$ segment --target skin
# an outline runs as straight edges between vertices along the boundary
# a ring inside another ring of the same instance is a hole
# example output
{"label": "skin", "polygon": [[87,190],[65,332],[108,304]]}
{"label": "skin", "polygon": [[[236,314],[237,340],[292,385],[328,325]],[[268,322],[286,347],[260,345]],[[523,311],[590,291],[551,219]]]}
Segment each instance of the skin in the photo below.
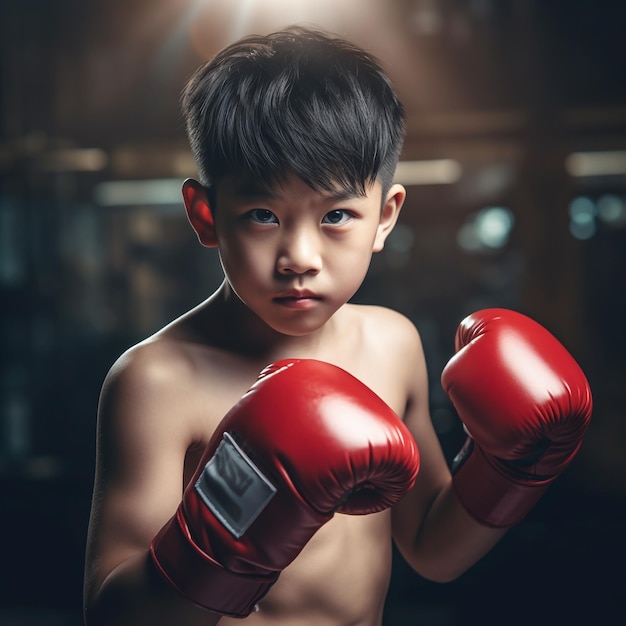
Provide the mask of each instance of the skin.
{"label": "skin", "polygon": [[[207,300],[121,356],[105,378],[99,403],[96,474],[85,567],[86,626],[138,624],[234,625],[243,622],[255,626],[380,626],[391,569],[392,539],[412,567],[424,577],[441,582],[453,580],[483,556],[505,532],[480,526],[462,509],[451,488],[451,476],[429,416],[426,365],[419,335],[410,320],[384,307],[347,304],[365,277],[373,253],[381,250],[398,217],[406,193],[403,187],[394,184],[383,199],[379,182],[370,186],[365,196],[351,197],[318,193],[293,176],[270,195],[227,180],[218,186],[216,212],[211,210],[204,187],[190,179],[183,184],[183,196],[189,220],[203,246],[218,248],[226,280]],[[422,465],[414,489],[391,510],[367,516],[335,515],[309,542],[262,601],[257,612],[242,620],[219,616],[197,608],[168,587],[152,569],[147,551],[153,537],[175,512],[207,442],[223,416],[245,392],[268,363],[284,358],[316,358],[344,368],[380,395],[406,423],[418,444]]]}

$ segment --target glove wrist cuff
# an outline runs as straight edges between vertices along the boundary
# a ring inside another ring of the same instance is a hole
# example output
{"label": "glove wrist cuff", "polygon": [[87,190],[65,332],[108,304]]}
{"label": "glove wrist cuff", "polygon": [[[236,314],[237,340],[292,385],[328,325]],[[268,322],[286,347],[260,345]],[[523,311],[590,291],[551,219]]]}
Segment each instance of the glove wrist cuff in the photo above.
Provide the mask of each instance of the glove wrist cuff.
{"label": "glove wrist cuff", "polygon": [[477,521],[483,525],[495,528],[505,528],[513,526],[523,520],[557,476],[536,480],[527,478],[521,475],[517,475],[509,468],[503,465],[495,458],[486,453],[469,438],[455,461],[456,470],[453,466],[453,487],[459,500],[468,513]]}
{"label": "glove wrist cuff", "polygon": [[195,544],[183,517],[180,508],[174,517],[160,530],[151,543],[150,554],[156,568],[164,579],[179,593],[196,605],[212,612],[233,617],[242,618],[256,610],[256,605],[266,594],[278,578],[279,572],[256,576],[236,574],[224,568]]}

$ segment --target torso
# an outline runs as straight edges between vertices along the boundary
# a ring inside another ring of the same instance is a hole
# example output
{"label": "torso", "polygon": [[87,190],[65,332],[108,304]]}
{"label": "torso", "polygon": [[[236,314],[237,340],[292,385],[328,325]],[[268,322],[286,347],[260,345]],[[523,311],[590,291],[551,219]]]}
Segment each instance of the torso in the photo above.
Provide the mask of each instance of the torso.
{"label": "torso", "polygon": [[[245,622],[258,626],[272,625],[307,626],[317,625],[322,626],[380,626],[383,606],[388,587],[391,569],[391,543],[388,511],[371,516],[357,516],[337,515],[316,534],[299,556],[282,574],[266,598],[260,602],[258,612],[251,615]],[[223,618],[220,623],[234,625],[241,621]]]}
{"label": "torso", "polygon": [[[190,365],[186,368],[191,379],[184,385],[187,395],[192,388],[194,397],[183,399],[190,418],[182,423],[189,433],[190,443],[185,460],[184,485],[189,481],[195,470],[204,447],[222,417],[254,381],[258,372],[272,360],[289,357],[314,358],[331,362],[347,370],[379,394],[399,415],[403,415],[407,401],[407,362],[400,356],[408,351],[401,344],[403,317],[383,309],[347,305],[339,320],[339,326],[332,342],[321,342],[312,349],[295,348],[295,354],[283,353],[254,356],[236,356],[212,345],[203,345],[193,341],[173,341]],[[285,569],[278,581],[259,605],[259,610],[243,621],[254,626],[380,626],[384,602],[389,583],[391,568],[391,535],[389,510],[374,515],[356,516],[338,514],[319,530],[292,564]],[[185,330],[184,325],[167,330],[161,336],[168,344],[170,338],[178,339]],[[220,621],[223,626],[241,624],[242,620],[223,617]]]}

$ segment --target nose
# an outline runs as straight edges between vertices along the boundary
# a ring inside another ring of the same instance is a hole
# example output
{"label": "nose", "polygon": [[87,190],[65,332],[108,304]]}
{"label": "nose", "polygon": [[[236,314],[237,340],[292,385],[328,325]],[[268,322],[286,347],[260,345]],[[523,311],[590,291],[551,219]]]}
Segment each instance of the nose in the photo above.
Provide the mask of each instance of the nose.
{"label": "nose", "polygon": [[313,232],[307,228],[298,228],[286,233],[282,240],[277,262],[277,269],[279,273],[284,275],[295,274],[303,275],[306,274],[318,274],[322,268],[322,260],[319,237],[317,233]]}

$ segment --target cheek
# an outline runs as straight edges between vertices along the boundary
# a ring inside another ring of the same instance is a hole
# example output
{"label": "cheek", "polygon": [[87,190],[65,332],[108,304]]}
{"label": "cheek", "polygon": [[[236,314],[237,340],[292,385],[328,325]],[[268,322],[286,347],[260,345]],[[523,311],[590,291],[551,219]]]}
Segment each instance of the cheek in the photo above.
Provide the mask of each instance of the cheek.
{"label": "cheek", "polygon": [[346,291],[355,291],[359,288],[367,273],[371,262],[371,253],[366,250],[361,249],[351,254],[344,250],[344,254],[339,254],[334,258],[332,262],[327,263],[326,269],[332,274],[339,287],[343,285]]}
{"label": "cheek", "polygon": [[235,241],[220,246],[220,257],[222,265],[227,276],[234,278],[237,277],[247,282],[252,282],[266,273],[268,264],[271,263],[271,256],[264,252],[257,246],[253,246]]}

